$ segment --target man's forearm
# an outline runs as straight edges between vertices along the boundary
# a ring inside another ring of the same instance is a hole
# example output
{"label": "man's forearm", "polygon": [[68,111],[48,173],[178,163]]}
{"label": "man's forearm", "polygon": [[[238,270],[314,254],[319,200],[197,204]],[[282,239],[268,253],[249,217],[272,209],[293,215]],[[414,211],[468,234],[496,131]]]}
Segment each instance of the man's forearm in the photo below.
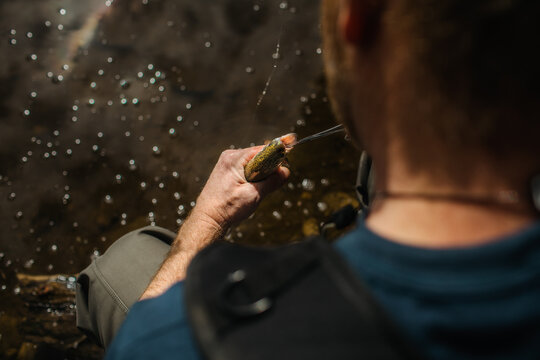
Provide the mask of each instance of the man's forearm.
{"label": "man's forearm", "polygon": [[261,200],[265,195],[283,185],[289,175],[289,170],[285,168],[280,168],[272,175],[263,181],[256,183],[248,183],[244,175],[244,166],[263,146],[244,149],[223,151],[197,200],[197,204],[181,228],[166,259],[150,283],[140,299],[144,299],[158,296],[175,283],[184,279],[188,265],[197,252],[209,244],[221,237],[228,227],[245,219],[253,213]]}
{"label": "man's forearm", "polygon": [[222,236],[224,230],[223,226],[199,213],[195,210],[186,220],[180,229],[177,236],[172,245],[167,257],[139,300],[159,296],[175,283],[184,279],[188,265],[197,252]]}

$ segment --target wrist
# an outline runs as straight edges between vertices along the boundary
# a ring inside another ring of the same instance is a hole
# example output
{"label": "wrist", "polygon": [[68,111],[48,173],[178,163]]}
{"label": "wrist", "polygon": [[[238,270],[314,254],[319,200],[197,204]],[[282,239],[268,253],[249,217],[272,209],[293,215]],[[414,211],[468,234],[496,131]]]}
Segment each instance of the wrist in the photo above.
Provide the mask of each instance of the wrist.
{"label": "wrist", "polygon": [[228,230],[228,224],[225,222],[220,222],[205,212],[195,207],[179,230],[178,234],[173,246],[185,253],[195,253],[221,237]]}

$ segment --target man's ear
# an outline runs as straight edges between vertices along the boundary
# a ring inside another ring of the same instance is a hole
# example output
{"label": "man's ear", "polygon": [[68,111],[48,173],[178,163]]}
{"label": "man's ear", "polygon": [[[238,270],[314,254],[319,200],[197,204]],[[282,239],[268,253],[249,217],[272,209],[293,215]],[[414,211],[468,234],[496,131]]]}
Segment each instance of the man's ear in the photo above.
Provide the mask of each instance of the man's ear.
{"label": "man's ear", "polygon": [[338,21],[339,30],[343,39],[352,46],[369,46],[374,39],[378,27],[381,14],[381,6],[375,6],[371,0],[343,0],[341,3]]}

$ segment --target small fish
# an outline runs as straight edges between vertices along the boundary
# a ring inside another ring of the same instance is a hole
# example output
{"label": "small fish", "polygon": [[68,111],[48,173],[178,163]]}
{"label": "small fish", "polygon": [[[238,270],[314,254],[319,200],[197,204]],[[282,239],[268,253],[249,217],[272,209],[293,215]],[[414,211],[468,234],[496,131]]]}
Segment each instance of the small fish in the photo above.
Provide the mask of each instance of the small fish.
{"label": "small fish", "polygon": [[297,135],[293,133],[286,134],[273,140],[267,145],[248,162],[244,168],[245,177],[248,181],[253,182],[260,181],[272,174],[278,167],[286,162],[286,154],[291,151],[294,146],[340,132],[345,131],[344,125],[338,125],[331,128],[299,140],[297,139]]}
{"label": "small fish", "polygon": [[255,182],[263,180],[270,175],[281,165],[286,161],[286,155],[294,146],[297,142],[297,135],[293,133],[289,133],[273,140],[268,144],[248,162],[244,168],[244,172],[246,179],[250,182]]}

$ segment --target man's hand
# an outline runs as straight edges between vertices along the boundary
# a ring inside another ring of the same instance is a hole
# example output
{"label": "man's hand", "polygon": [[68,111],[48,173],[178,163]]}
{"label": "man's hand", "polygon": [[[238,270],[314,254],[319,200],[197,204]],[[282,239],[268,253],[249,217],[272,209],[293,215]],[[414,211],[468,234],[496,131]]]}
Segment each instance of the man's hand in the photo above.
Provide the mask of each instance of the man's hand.
{"label": "man's hand", "polygon": [[281,186],[289,176],[289,170],[283,167],[278,169],[272,176],[261,182],[253,183],[247,182],[244,175],[244,167],[264,146],[260,146],[239,150],[226,150],[221,155],[197,201],[196,211],[207,216],[219,226],[225,228],[248,217],[253,213],[263,197]]}
{"label": "man's hand", "polygon": [[284,184],[290,173],[287,168],[281,167],[272,175],[263,181],[255,183],[247,182],[244,175],[244,167],[264,146],[259,146],[246,149],[224,151],[221,155],[201,193],[197,200],[196,205],[180,229],[177,237],[173,243],[169,255],[141,297],[141,299],[158,296],[175,283],[184,279],[187,267],[195,254],[203,248],[220,237],[230,226],[247,218],[253,213],[263,197]]}

